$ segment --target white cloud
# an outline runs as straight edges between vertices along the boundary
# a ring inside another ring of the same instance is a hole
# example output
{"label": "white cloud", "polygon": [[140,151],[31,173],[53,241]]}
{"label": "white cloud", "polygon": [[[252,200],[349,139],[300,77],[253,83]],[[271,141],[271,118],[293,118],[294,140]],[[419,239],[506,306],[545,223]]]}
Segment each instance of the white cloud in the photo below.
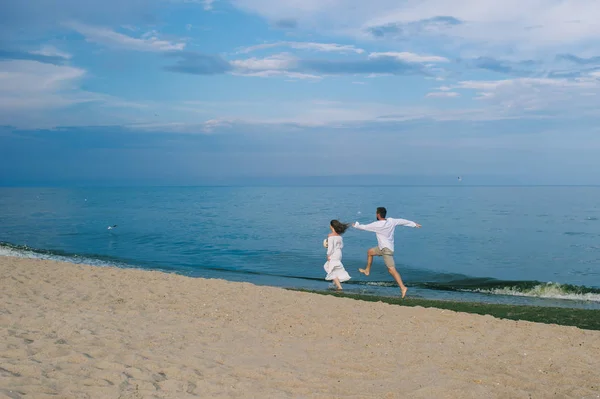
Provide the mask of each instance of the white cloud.
{"label": "white cloud", "polygon": [[532,49],[536,47],[549,48],[566,46],[570,47],[574,44],[592,39],[600,35],[600,27],[596,22],[596,15],[600,15],[600,3],[594,0],[560,1],[528,0],[524,1],[508,0],[501,2],[493,0],[458,0],[450,2],[442,0],[426,0],[418,2],[405,2],[392,11],[365,22],[365,27],[383,26],[391,24],[404,24],[435,19],[440,16],[450,16],[463,23],[452,24],[441,30],[439,34],[483,44],[489,41],[491,45],[515,45],[522,49]]}
{"label": "white cloud", "polygon": [[178,3],[192,3],[199,4],[203,5],[203,7],[205,11],[209,11],[213,9],[213,4],[214,4],[216,0],[170,0],[170,1]]}
{"label": "white cloud", "polygon": [[466,103],[459,109],[446,109],[429,102],[422,105],[409,106],[381,103],[321,100],[315,100],[307,102],[295,101],[255,104],[251,112],[244,113],[247,106],[239,107],[223,105],[212,110],[211,118],[249,124],[293,125],[312,126],[349,127],[364,123],[385,123],[424,119],[443,121],[479,121],[513,119],[550,118],[570,118],[579,115],[600,118],[600,96],[596,95],[600,90],[600,74],[592,73],[583,78],[571,79],[524,78],[489,81],[461,81],[453,85],[443,86],[436,91],[425,94],[426,98],[443,100],[472,95],[477,101]]}
{"label": "white cloud", "polygon": [[240,60],[234,60],[230,62],[232,66],[242,72],[263,71],[286,70],[296,65],[296,58],[293,57],[287,54],[280,54],[264,58],[252,58]]}
{"label": "white cloud", "polygon": [[[31,60],[6,60],[0,62],[0,125],[11,125],[20,128],[52,128],[57,126],[103,124],[121,121],[112,117],[116,108],[143,108],[145,105],[124,101],[105,94],[86,91],[81,88],[81,83],[87,73],[84,69],[71,66],[49,64]],[[78,112],[57,112],[72,106],[86,103],[94,103],[93,111],[78,110]],[[114,109],[105,114],[102,110],[109,108]]]}
{"label": "white cloud", "polygon": [[[460,108],[444,108],[432,101],[424,102],[420,105],[406,106],[399,104],[324,100],[296,101],[292,100],[284,101],[264,99],[258,102],[188,102],[182,105],[182,110],[187,112],[188,117],[182,117],[177,123],[163,124],[152,124],[142,127],[146,130],[167,131],[186,133],[210,133],[232,128],[238,130],[253,126],[258,128],[271,126],[277,129],[294,129],[298,127],[356,128],[363,126],[393,126],[398,123],[421,120],[440,121],[480,121],[559,118],[563,116],[573,117],[569,104],[587,104],[587,108],[582,108],[584,115],[598,117],[599,101],[595,97],[583,95],[587,92],[582,88],[580,97],[570,95],[562,96],[563,85],[553,85],[543,80],[531,80],[518,83],[514,82],[497,81],[488,81],[478,84],[472,81],[462,82],[464,88],[456,90],[478,90],[483,87],[490,91],[484,94],[490,95],[484,100],[462,105]],[[464,97],[466,92],[458,92],[447,90],[429,93],[426,97],[443,99],[447,98]],[[592,89],[588,94],[592,93],[598,89]]]}
{"label": "white cloud", "polygon": [[431,98],[452,98],[460,96],[460,94],[456,92],[446,91],[442,91],[438,92],[431,92],[426,95],[426,97]]}
{"label": "white cloud", "polygon": [[182,41],[176,42],[160,39],[155,31],[151,31],[146,33],[139,38],[132,37],[121,33],[116,32],[108,28],[91,26],[79,23],[69,23],[67,26],[86,37],[87,41],[92,42],[110,47],[117,48],[148,52],[159,52],[183,50],[186,44]]}
{"label": "white cloud", "polygon": [[40,55],[48,57],[55,57],[62,58],[67,60],[72,58],[72,55],[68,53],[61,51],[50,45],[45,45],[40,48],[40,50],[32,51],[29,53],[33,54]]}
{"label": "white cloud", "polygon": [[[43,102],[43,96],[63,91],[67,91],[77,87],[77,81],[84,76],[86,72],[81,69],[69,66],[63,66],[44,63],[28,60],[7,60],[5,61],[0,61],[0,94],[4,99],[11,98],[16,99],[12,106],[18,106],[25,103],[24,101],[18,101],[19,97],[22,100],[30,100],[34,103],[38,104]],[[4,104],[10,106],[10,100]],[[52,105],[51,102],[46,105]],[[39,96],[42,98],[35,98]]]}
{"label": "white cloud", "polygon": [[[88,93],[79,89],[79,80],[87,73],[83,70],[75,67],[56,65],[27,60],[0,61],[0,125],[11,125],[19,127],[48,127],[48,119],[40,123],[41,114],[50,113],[55,110],[76,104],[97,100],[98,96],[93,93]],[[50,127],[56,126],[51,123]]]}
{"label": "white cloud", "polygon": [[404,39],[415,39],[421,37],[440,40],[462,51],[465,44],[473,44],[482,49],[497,50],[507,54],[512,49],[512,55],[546,54],[550,51],[563,51],[582,54],[597,49],[597,39],[600,35],[600,26],[597,22],[597,17],[600,13],[600,4],[597,0],[557,1],[539,0],[508,0],[504,1],[490,0],[417,0],[373,0],[366,2],[359,0],[333,1],[311,0],[283,0],[275,2],[268,0],[232,0],[233,4],[242,9],[256,13],[270,20],[294,17],[301,26],[307,26],[314,30],[331,32],[353,36],[376,38],[372,33],[372,29],[384,27],[391,28],[397,27],[395,34],[409,33]]}
{"label": "white cloud", "polygon": [[588,78],[568,79],[531,78],[518,78],[516,79],[509,79],[490,81],[462,81],[457,84],[455,88],[491,91],[507,88],[518,88],[538,90],[545,87],[551,87],[561,89],[577,88],[582,89],[598,87],[598,83],[593,80]]}
{"label": "white cloud", "polygon": [[600,71],[595,71],[590,73],[590,76],[597,79],[600,79]]}
{"label": "white cloud", "polygon": [[282,42],[266,43],[242,48],[238,53],[247,53],[259,50],[268,49],[278,47],[288,47],[300,50],[308,50],[324,52],[356,53],[360,54],[364,53],[364,50],[353,45],[344,45],[332,43],[301,42],[285,41],[280,41]]}
{"label": "white cloud", "polygon": [[485,81],[463,81],[458,83],[455,87],[457,88],[464,89],[487,90],[494,90],[498,88],[498,87],[502,85],[513,84],[512,78],[507,80]]}
{"label": "white cloud", "polygon": [[249,76],[256,77],[265,77],[263,78],[272,77],[278,77],[276,76],[287,77],[292,79],[313,80],[320,80],[323,78],[317,75],[286,71],[284,70],[265,70],[267,71],[249,72],[232,72],[233,75]]}
{"label": "white cloud", "polygon": [[251,58],[240,60],[234,60],[229,63],[235,68],[230,74],[237,75],[259,77],[275,77],[279,76],[288,77],[294,79],[300,79],[319,80],[322,78],[318,75],[288,71],[297,65],[297,59],[285,53],[263,58]]}
{"label": "white cloud", "polygon": [[406,107],[381,103],[314,101],[304,102],[298,101],[271,103],[255,103],[250,105],[254,107],[254,112],[246,112],[244,107],[236,107],[223,104],[210,112],[211,116],[197,116],[201,120],[181,122],[140,124],[130,125],[131,128],[153,131],[187,133],[209,133],[216,132],[223,128],[257,126],[272,126],[278,129],[301,127],[354,128],[366,125],[375,126],[379,124],[398,123],[423,119],[438,121],[478,121],[497,120],[515,118],[500,108],[489,109],[481,108],[476,109],[442,110],[432,107]]}
{"label": "white cloud", "polygon": [[203,2],[204,6],[204,10],[208,11],[213,9],[213,3],[216,1],[214,0],[204,0]]}
{"label": "white cloud", "polygon": [[217,130],[231,127],[237,121],[226,119],[216,118],[203,121],[191,122],[177,122],[155,123],[139,123],[127,124],[124,127],[134,130],[141,130],[151,132],[165,132],[191,134],[199,134],[203,133],[208,134],[212,133]]}
{"label": "white cloud", "polygon": [[[252,58],[229,61],[229,65],[233,68],[232,74],[254,76],[275,76],[285,74],[286,76],[311,79],[328,76],[345,75],[356,75],[363,74],[368,77],[385,76],[406,73],[422,73],[423,69],[419,66],[407,65],[417,63],[421,61],[442,61],[443,57],[423,56],[411,53],[373,53],[367,57],[348,60],[324,59],[306,59],[298,58],[288,53],[282,53],[262,58],[252,57]],[[424,64],[432,73],[436,68],[430,68],[432,64]],[[400,59],[406,60],[402,63],[397,61]],[[380,71],[375,73],[370,71]]]}
{"label": "white cloud", "polygon": [[401,61],[412,63],[423,63],[430,62],[434,63],[441,62],[449,62],[448,58],[438,56],[434,56],[422,55],[417,54],[408,52],[374,52],[369,54],[369,58],[390,57],[395,58]]}
{"label": "white cloud", "polygon": [[230,127],[231,127],[231,122],[227,120],[217,119],[210,119],[212,120],[208,120],[203,123],[203,131],[207,133],[210,133],[219,128]]}
{"label": "white cloud", "polygon": [[120,26],[122,27],[122,28],[130,31],[135,32],[139,30],[138,28],[132,25],[126,24]]}
{"label": "white cloud", "polygon": [[371,73],[367,75],[366,78],[373,79],[381,77],[387,77],[394,76],[390,73]]}
{"label": "white cloud", "polygon": [[489,81],[462,81],[455,85],[455,89],[477,90],[477,99],[489,105],[496,105],[504,109],[508,109],[515,114],[523,115],[528,112],[534,111],[550,113],[555,116],[573,117],[575,113],[582,115],[591,115],[600,116],[599,108],[600,104],[593,96],[600,90],[600,80],[597,79],[592,74],[579,78],[571,79],[524,78]]}

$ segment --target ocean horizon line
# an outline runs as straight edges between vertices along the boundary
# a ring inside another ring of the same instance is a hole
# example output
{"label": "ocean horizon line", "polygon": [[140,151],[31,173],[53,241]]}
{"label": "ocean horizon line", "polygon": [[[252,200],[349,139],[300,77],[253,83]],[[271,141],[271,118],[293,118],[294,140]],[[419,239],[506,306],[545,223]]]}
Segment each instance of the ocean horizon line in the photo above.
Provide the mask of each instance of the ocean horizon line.
{"label": "ocean horizon line", "polygon": [[454,188],[467,187],[600,187],[600,183],[576,183],[554,182],[517,181],[509,179],[477,177],[458,179],[457,177],[451,178],[420,176],[376,175],[338,175],[334,176],[301,176],[279,177],[231,177],[208,179],[199,179],[194,181],[141,179],[105,180],[84,179],[80,180],[54,181],[0,180],[0,188],[59,188],[138,187],[171,187],[175,188],[184,187],[321,187],[325,186],[346,187],[450,187]]}
{"label": "ocean horizon line", "polygon": [[39,189],[48,188],[232,188],[257,187],[290,188],[294,187],[303,188],[332,186],[335,187],[372,187],[376,188],[387,187],[417,187],[470,188],[478,188],[476,187],[489,188],[496,187],[501,188],[558,187],[573,188],[579,187],[586,188],[600,187],[600,184],[465,184],[461,185],[449,184],[352,184],[348,183],[340,184],[328,184],[322,183],[302,184],[298,183],[294,184],[264,183],[226,183],[170,184],[164,183],[160,184],[112,183],[102,184],[98,183],[94,184],[77,183],[69,184],[0,184],[0,188],[35,188]]}

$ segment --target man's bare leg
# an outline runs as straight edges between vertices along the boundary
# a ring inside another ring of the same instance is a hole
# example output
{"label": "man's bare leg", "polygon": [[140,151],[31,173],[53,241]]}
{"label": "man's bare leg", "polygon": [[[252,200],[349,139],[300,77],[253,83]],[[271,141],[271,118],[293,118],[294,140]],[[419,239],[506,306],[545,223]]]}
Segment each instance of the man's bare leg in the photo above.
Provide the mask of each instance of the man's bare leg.
{"label": "man's bare leg", "polygon": [[388,267],[388,272],[392,275],[399,286],[402,294],[402,298],[406,297],[407,288],[404,284],[399,273],[398,272],[395,267]]}
{"label": "man's bare leg", "polygon": [[366,268],[364,269],[360,268],[359,271],[359,272],[365,274],[363,275],[369,276],[373,260],[373,256],[375,256],[372,250],[373,249],[369,249],[367,253],[368,255]]}

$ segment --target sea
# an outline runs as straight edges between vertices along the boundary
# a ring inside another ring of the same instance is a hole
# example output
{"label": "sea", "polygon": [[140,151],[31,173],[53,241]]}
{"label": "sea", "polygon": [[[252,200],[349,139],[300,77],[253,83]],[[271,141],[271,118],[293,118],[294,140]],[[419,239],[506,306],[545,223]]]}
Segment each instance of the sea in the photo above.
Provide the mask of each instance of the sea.
{"label": "sea", "polygon": [[[396,265],[413,298],[595,309],[600,309],[600,187],[574,186],[280,186],[147,187],[0,187],[0,256],[49,259],[94,265],[155,270],[195,277],[212,278],[289,288],[329,290],[332,285],[324,280],[326,253],[323,242],[329,232],[330,219],[366,223],[374,221],[377,206],[386,206],[389,217],[408,219],[423,224],[421,229],[402,227],[396,228]],[[343,263],[353,279],[344,284],[345,292],[398,297],[399,291],[380,258],[376,258],[369,278],[357,271],[365,266],[367,249],[376,245],[375,234],[350,228],[344,235]]]}

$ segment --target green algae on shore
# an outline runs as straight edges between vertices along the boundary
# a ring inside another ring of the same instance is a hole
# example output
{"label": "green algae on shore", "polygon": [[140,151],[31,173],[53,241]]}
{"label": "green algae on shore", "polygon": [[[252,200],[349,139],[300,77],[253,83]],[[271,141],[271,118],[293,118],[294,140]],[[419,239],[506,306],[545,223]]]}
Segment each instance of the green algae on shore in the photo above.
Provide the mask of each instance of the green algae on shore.
{"label": "green algae on shore", "polygon": [[296,291],[307,292],[324,295],[329,295],[371,302],[381,302],[395,305],[415,307],[436,308],[450,310],[458,312],[487,315],[502,319],[518,320],[577,327],[582,329],[593,330],[600,330],[600,310],[564,308],[517,305],[493,304],[473,302],[430,300],[410,297],[403,299],[396,297],[392,297],[313,290],[297,289],[290,289]]}

